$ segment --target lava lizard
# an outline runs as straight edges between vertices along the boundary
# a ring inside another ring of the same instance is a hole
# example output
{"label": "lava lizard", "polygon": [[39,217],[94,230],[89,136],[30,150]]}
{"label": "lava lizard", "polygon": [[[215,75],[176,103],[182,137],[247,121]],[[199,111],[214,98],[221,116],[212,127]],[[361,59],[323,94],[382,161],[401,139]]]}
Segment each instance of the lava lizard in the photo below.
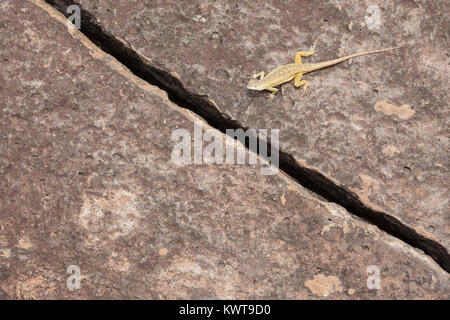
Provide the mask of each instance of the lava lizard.
{"label": "lava lizard", "polygon": [[315,49],[317,42],[317,40],[308,52],[301,51],[296,53],[294,63],[280,66],[276,68],[267,75],[263,72],[253,75],[247,86],[248,89],[258,91],[267,90],[272,92],[269,96],[269,102],[272,100],[278,91],[275,87],[286,82],[288,82],[295,78],[294,83],[295,87],[299,87],[303,86],[305,94],[309,85],[307,81],[301,79],[304,74],[338,64],[352,58],[364,55],[383,52],[400,48],[401,46],[352,54],[344,57],[318,63],[302,63],[301,57],[308,57],[316,53]]}

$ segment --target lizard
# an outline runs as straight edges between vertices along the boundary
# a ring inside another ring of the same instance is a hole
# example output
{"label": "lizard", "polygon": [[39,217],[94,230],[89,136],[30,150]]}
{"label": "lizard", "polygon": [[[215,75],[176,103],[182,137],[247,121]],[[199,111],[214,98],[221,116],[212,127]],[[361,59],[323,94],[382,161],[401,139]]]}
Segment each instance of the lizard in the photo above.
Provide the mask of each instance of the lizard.
{"label": "lizard", "polygon": [[303,75],[310,72],[326,68],[340,63],[359,56],[383,52],[400,48],[401,46],[377,50],[361,52],[353,54],[327,61],[316,63],[302,63],[301,57],[309,57],[317,52],[315,48],[318,42],[316,41],[309,51],[300,51],[296,53],[294,63],[280,66],[276,68],[266,75],[262,72],[253,75],[247,86],[247,89],[259,91],[266,90],[270,91],[269,100],[270,103],[278,91],[275,87],[279,85],[291,81],[293,78],[295,87],[303,87],[304,91],[304,94],[306,94],[309,83],[301,78]]}

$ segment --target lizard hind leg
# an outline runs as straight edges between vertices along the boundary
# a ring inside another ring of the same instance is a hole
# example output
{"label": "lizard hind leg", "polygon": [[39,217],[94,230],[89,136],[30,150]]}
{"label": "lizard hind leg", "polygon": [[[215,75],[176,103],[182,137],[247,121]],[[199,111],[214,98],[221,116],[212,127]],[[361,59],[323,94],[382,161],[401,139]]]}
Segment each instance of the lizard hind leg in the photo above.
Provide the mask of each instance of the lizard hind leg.
{"label": "lizard hind leg", "polygon": [[295,87],[303,87],[303,95],[306,95],[307,93],[307,89],[309,85],[309,83],[307,81],[303,80],[301,80],[302,75],[303,74],[299,73],[295,76],[294,83]]}
{"label": "lizard hind leg", "polygon": [[296,53],[294,63],[298,65],[302,64],[301,57],[308,57],[318,52],[315,49],[317,45],[318,41],[318,39],[317,38],[313,45],[310,49],[309,51],[300,51]]}

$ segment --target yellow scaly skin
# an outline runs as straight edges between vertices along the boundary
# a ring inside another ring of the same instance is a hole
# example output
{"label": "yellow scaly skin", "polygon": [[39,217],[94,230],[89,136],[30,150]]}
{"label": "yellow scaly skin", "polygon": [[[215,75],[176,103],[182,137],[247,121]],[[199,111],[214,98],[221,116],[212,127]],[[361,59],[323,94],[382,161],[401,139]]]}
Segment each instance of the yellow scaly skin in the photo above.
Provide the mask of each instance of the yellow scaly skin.
{"label": "yellow scaly skin", "polygon": [[275,87],[279,85],[290,81],[295,78],[294,83],[295,87],[303,87],[305,94],[309,85],[307,81],[301,79],[304,74],[331,66],[335,65],[355,57],[392,50],[400,48],[400,46],[385,49],[362,52],[331,60],[323,62],[310,64],[308,63],[302,63],[301,57],[308,57],[316,53],[315,49],[317,41],[307,52],[301,51],[296,53],[294,63],[280,66],[275,69],[266,75],[263,72],[253,75],[247,86],[247,89],[259,91],[266,90],[271,91],[269,98],[269,103],[273,99],[278,91]]}

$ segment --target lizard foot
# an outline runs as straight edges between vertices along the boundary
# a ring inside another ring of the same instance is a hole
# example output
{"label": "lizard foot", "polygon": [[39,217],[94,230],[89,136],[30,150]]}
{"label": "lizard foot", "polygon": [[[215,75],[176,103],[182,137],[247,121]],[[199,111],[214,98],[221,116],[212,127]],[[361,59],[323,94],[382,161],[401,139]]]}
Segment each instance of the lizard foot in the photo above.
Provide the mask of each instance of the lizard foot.
{"label": "lizard foot", "polygon": [[260,72],[260,73],[253,74],[249,74],[248,77],[252,78],[250,79],[255,79],[259,77],[260,79],[264,77],[265,73],[264,72]]}
{"label": "lizard foot", "polygon": [[274,100],[275,95],[276,94],[272,93],[268,95],[269,101],[270,102],[272,102],[273,98]]}
{"label": "lizard foot", "polygon": [[316,50],[316,47],[318,43],[319,39],[320,38],[317,38],[314,43],[312,47],[310,48],[309,53],[311,55],[312,55],[318,52],[318,50]]}
{"label": "lizard foot", "polygon": [[305,84],[303,87],[303,91],[302,96],[308,96],[308,89],[307,89],[309,85],[310,84]]}

